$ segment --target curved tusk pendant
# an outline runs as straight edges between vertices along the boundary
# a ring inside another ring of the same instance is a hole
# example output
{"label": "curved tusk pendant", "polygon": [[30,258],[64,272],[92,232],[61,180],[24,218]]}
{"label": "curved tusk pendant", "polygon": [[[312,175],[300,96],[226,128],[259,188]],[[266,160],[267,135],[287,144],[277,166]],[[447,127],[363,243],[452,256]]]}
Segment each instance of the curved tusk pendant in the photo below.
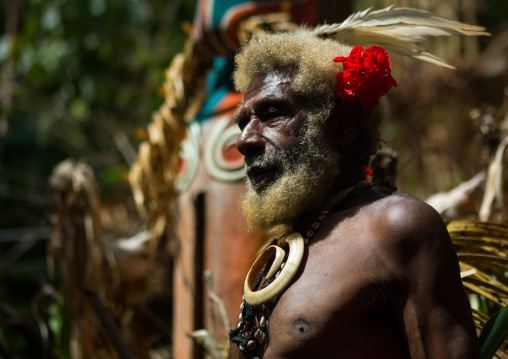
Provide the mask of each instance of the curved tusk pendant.
{"label": "curved tusk pendant", "polygon": [[281,248],[277,246],[273,245],[266,249],[267,250],[272,247],[275,249],[275,258],[267,275],[266,276],[267,279],[271,278],[277,271],[281,265],[283,260],[285,256],[285,251]]}
{"label": "curved tusk pendant", "polygon": [[271,248],[278,248],[284,253],[282,249],[276,246],[270,246],[258,257],[252,266],[247,275],[244,286],[244,291],[245,301],[250,305],[255,306],[269,302],[279,295],[289,284],[294,277],[300,265],[304,251],[304,241],[302,236],[298,232],[293,232],[284,239],[289,245],[289,255],[284,267],[274,281],[264,288],[258,291],[253,291],[252,287],[260,270],[265,266],[269,259],[275,253],[274,263],[270,269],[269,274],[273,275],[272,269],[274,273],[280,265],[275,266],[275,261],[279,250]]}

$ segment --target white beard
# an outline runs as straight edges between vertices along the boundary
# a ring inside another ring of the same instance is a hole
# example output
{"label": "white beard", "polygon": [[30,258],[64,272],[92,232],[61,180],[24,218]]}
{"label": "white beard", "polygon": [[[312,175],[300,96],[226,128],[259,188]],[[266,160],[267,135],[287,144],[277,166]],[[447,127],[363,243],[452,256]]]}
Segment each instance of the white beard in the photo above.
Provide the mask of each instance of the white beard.
{"label": "white beard", "polygon": [[308,124],[298,144],[292,148],[276,152],[268,158],[265,153],[248,165],[274,164],[279,168],[281,173],[276,180],[265,188],[259,189],[259,194],[248,179],[247,181],[248,191],[244,196],[242,204],[242,211],[250,230],[266,230],[278,225],[293,225],[293,221],[300,215],[314,211],[324,204],[337,180],[339,174],[340,156],[324,139],[322,133],[322,126],[319,122],[309,119]]}

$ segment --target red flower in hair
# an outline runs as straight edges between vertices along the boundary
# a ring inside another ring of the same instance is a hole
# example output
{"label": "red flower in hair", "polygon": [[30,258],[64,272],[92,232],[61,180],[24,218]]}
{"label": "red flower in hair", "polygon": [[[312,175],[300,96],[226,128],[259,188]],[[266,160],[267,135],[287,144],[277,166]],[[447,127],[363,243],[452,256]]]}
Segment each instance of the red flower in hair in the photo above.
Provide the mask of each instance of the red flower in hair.
{"label": "red flower in hair", "polygon": [[338,81],[336,87],[338,96],[345,102],[350,102],[354,99],[358,99],[364,111],[370,111],[374,109],[379,102],[379,98],[386,94],[392,87],[396,87],[397,83],[390,74],[391,70],[391,63],[387,53],[382,47],[372,46],[365,50],[359,46],[355,46],[348,57],[335,57],[334,62],[342,62],[345,72],[339,72],[335,75]]}
{"label": "red flower in hair", "polygon": [[371,177],[372,175],[372,170],[371,168],[367,166],[366,168],[365,166],[366,176],[367,179]]}

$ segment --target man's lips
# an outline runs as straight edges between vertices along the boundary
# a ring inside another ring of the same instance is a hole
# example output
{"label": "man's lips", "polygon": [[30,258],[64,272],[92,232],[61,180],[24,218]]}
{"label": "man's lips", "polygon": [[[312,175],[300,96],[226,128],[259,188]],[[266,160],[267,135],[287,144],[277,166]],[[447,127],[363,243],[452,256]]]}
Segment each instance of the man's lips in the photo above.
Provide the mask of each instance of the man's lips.
{"label": "man's lips", "polygon": [[250,182],[254,185],[261,183],[264,180],[270,177],[275,175],[276,169],[275,167],[261,168],[263,167],[252,167],[247,169],[246,173],[249,178]]}

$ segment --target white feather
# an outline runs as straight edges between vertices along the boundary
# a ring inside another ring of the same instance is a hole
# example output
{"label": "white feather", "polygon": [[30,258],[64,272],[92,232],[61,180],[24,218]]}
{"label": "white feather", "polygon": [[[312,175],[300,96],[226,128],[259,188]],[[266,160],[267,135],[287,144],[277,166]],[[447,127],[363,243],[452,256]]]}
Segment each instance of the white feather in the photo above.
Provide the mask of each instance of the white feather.
{"label": "white feather", "polygon": [[313,33],[317,36],[334,39],[352,46],[381,46],[388,50],[413,58],[446,67],[453,68],[443,60],[427,52],[421,47],[415,44],[425,41],[428,37],[443,36],[470,36],[489,35],[483,27],[466,24],[424,11],[407,8],[396,8],[392,6],[387,8],[375,11],[370,9],[350,15],[344,22],[338,24],[324,25],[315,29]]}
{"label": "white feather", "polygon": [[353,14],[340,24],[338,28],[353,27],[363,27],[395,25],[420,25],[432,27],[442,27],[460,31],[466,33],[470,32],[476,35],[486,35],[484,27],[477,26],[463,23],[438,15],[426,11],[408,8],[395,8],[391,6],[387,8],[376,11],[369,9],[359,13]]}

